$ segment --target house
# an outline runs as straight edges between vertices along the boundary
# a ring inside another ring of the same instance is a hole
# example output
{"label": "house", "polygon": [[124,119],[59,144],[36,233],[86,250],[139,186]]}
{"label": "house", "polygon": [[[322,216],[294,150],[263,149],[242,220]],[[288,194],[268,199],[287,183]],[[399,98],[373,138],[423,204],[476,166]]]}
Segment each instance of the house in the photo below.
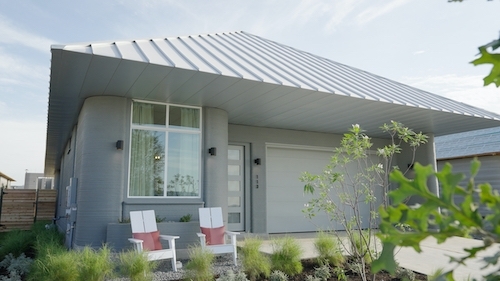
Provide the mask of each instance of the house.
{"label": "house", "polygon": [[3,173],[0,172],[0,188],[10,189],[11,187],[11,183],[15,181],[14,179],[8,176]]}
{"label": "house", "polygon": [[38,178],[43,177],[44,177],[44,173],[36,173],[26,172],[25,174],[25,178],[24,189],[36,189],[37,187]]}
{"label": "house", "polygon": [[[126,246],[127,226],[121,227],[118,221],[126,221],[131,210],[154,209],[159,217],[178,222],[180,217],[190,214],[197,220],[197,208],[204,206],[222,206],[229,230],[256,233],[278,233],[315,231],[318,225],[330,224],[326,217],[317,217],[314,225],[300,212],[308,199],[303,194],[303,185],[298,179],[303,171],[318,173],[329,161],[333,148],[338,146],[343,134],[354,124],[360,124],[379,146],[390,142],[379,127],[393,119],[430,136],[430,143],[420,148],[417,159],[420,163],[436,165],[433,137],[475,129],[499,126],[500,116],[481,109],[438,96],[397,82],[244,32],[231,32],[182,37],[63,45],[52,45],[45,176],[54,177],[54,185],[58,190],[57,224],[67,235],[67,247],[98,246],[105,242],[118,249]],[[180,235],[186,246],[196,230],[176,230],[173,223],[167,227],[169,233]],[[398,155],[396,164],[406,167],[413,157],[409,152]],[[437,193],[437,183],[430,182],[431,189]]]}
{"label": "house", "polygon": [[[475,130],[465,132],[446,135],[435,138],[437,165],[438,169],[442,169],[446,163],[450,163],[453,167],[453,173],[462,173],[467,177],[461,184],[467,186],[467,180],[470,176],[470,165],[472,160],[476,157],[481,162],[481,166],[475,178],[475,184],[485,183],[489,183],[494,190],[500,191],[500,127]],[[488,210],[480,207],[479,211],[484,215],[489,214]],[[460,202],[458,198],[455,199]]]}

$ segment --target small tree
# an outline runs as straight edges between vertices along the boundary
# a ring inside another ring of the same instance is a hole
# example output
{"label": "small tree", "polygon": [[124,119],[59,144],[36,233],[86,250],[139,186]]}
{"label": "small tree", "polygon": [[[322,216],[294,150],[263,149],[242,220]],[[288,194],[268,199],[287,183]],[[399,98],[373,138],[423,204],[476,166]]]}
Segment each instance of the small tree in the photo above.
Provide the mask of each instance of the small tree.
{"label": "small tree", "polygon": [[[397,168],[393,166],[393,156],[402,152],[401,144],[406,143],[411,148],[413,155],[411,163],[414,162],[416,149],[422,144],[427,143],[427,136],[421,133],[417,133],[398,122],[393,121],[389,124],[384,124],[381,128],[384,132],[388,133],[391,141],[389,145],[376,149],[372,149],[373,144],[370,137],[357,125],[353,125],[349,132],[344,135],[340,147],[336,148],[329,164],[320,175],[315,175],[305,172],[300,179],[305,183],[304,192],[316,195],[308,203],[303,211],[312,219],[319,212],[325,212],[332,221],[339,223],[345,230],[349,245],[342,245],[359,266],[362,279],[368,281],[368,274],[365,269],[367,262],[374,260],[377,253],[376,246],[372,238],[373,234],[372,230],[378,226],[376,210],[380,204],[388,205],[387,195],[389,191],[389,182],[386,175],[392,170]],[[364,218],[361,210],[368,207],[370,216]],[[378,156],[377,162],[372,159],[374,155]],[[367,227],[366,232],[362,230]],[[338,233],[334,233],[339,237]]]}
{"label": "small tree", "polygon": [[[450,258],[450,262],[459,265],[471,258],[476,257],[479,252],[488,249],[495,242],[500,242],[500,196],[497,191],[493,191],[490,183],[475,185],[474,178],[479,170],[480,164],[476,158],[471,163],[470,178],[466,187],[459,186],[460,182],[466,177],[462,174],[453,174],[451,165],[447,163],[442,170],[436,173],[431,166],[415,165],[415,179],[408,179],[399,171],[392,172],[390,178],[400,186],[397,190],[391,191],[390,196],[393,201],[392,206],[380,209],[381,219],[379,237],[383,244],[383,250],[378,260],[374,261],[372,269],[376,272],[384,269],[394,274],[397,266],[393,254],[396,246],[411,246],[418,252],[422,252],[419,246],[421,241],[430,236],[435,237],[439,243],[445,242],[447,238],[454,236],[462,236],[472,231],[479,233],[483,237],[484,245],[465,250],[466,255],[461,258]],[[432,176],[437,176],[441,186],[441,196],[430,192],[427,187],[427,179]],[[411,208],[404,203],[406,197],[417,195],[425,199],[421,205]],[[492,255],[482,258],[486,267],[490,265],[498,266],[500,250]],[[453,269],[438,273],[437,280],[453,280]],[[484,280],[500,280],[500,270],[484,276]],[[408,232],[403,232],[395,225],[400,223],[409,225],[414,231]],[[489,214],[483,217],[479,209],[487,209]]]}

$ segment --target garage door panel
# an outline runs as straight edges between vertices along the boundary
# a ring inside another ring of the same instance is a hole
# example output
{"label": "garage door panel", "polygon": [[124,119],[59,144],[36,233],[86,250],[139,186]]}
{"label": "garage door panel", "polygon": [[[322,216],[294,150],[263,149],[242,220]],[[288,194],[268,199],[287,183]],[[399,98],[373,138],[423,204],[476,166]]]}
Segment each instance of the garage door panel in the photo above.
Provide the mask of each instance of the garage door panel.
{"label": "garage door panel", "polygon": [[[329,151],[318,149],[290,147],[268,147],[266,158],[267,211],[268,233],[298,232],[317,231],[319,226],[323,229],[332,229],[343,230],[342,226],[336,222],[332,222],[326,214],[320,213],[311,221],[302,211],[305,205],[314,195],[304,195],[303,191],[304,183],[299,180],[302,174],[306,171],[312,174],[321,174],[326,165],[330,163],[331,156],[333,155],[333,149]],[[368,227],[369,217],[369,207],[365,204],[361,202],[360,207],[362,214],[363,228]],[[355,165],[347,169],[352,176],[357,172]],[[379,201],[381,200],[381,191],[377,191],[376,196]],[[377,161],[375,154],[371,161]],[[340,199],[334,199],[335,203],[339,203]],[[347,208],[346,213],[351,213]]]}
{"label": "garage door panel", "polygon": [[316,231],[320,227],[327,229],[331,228],[332,224],[329,219],[325,214],[320,214],[313,220],[308,219],[302,211],[305,205],[312,197],[312,195],[304,195],[303,191],[304,183],[299,180],[303,172],[307,171],[314,174],[322,173],[325,166],[329,163],[332,152],[303,149],[270,147],[267,151],[266,159],[267,163],[266,178],[268,204],[267,208],[268,220],[268,233],[293,232]]}

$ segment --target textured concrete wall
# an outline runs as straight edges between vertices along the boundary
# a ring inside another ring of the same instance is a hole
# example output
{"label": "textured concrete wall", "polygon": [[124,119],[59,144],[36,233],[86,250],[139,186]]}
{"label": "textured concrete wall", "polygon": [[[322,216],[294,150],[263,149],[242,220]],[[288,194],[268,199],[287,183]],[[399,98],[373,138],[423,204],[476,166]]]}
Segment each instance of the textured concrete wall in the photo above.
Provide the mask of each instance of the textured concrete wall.
{"label": "textured concrete wall", "polygon": [[[76,227],[74,235],[73,245],[77,247],[89,245],[99,248],[106,240],[107,224],[112,221],[117,221],[121,216],[122,199],[125,185],[126,160],[128,156],[129,122],[130,109],[128,100],[124,98],[102,96],[104,97],[91,97],[86,100],[80,112],[76,142],[75,175],[78,179],[77,204],[78,209]],[[126,140],[124,150],[117,150],[115,146],[117,140]]]}
{"label": "textured concrete wall", "polygon": [[[204,169],[203,192],[203,197],[205,201],[205,206],[210,207],[222,207],[224,216],[224,221],[227,222],[227,209],[228,203],[227,194],[227,183],[228,179],[227,170],[228,160],[227,162],[228,144],[228,116],[226,111],[214,108],[203,108],[204,140],[202,151],[204,158]],[[208,150],[213,147],[216,148],[216,156],[208,155]]]}

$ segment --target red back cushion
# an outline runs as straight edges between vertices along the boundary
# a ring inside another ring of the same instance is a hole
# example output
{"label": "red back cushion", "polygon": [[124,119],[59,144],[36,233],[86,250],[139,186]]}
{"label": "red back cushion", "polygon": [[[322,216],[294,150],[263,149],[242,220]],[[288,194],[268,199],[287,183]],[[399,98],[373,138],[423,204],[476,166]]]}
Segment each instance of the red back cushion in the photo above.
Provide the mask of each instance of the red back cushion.
{"label": "red back cushion", "polygon": [[160,250],[162,249],[162,245],[159,238],[160,232],[158,231],[153,231],[155,232],[145,233],[133,233],[133,238],[143,240],[143,249],[147,251]]}
{"label": "red back cushion", "polygon": [[209,228],[199,227],[201,228],[201,232],[206,235],[206,241],[207,245],[216,245],[225,244],[224,236],[225,234],[225,226],[220,226],[222,227],[214,228]]}

